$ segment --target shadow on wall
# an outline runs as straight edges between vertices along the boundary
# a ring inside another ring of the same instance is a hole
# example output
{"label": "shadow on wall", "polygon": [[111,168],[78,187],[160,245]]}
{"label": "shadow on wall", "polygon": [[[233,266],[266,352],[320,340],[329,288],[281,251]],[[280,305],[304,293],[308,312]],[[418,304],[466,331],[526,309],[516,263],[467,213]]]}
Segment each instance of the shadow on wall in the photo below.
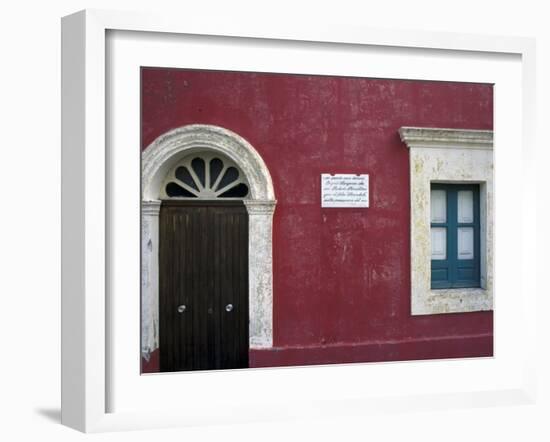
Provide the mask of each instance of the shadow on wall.
{"label": "shadow on wall", "polygon": [[41,416],[47,420],[51,421],[55,423],[61,423],[61,409],[59,408],[37,408],[39,409],[35,409],[35,413]]}

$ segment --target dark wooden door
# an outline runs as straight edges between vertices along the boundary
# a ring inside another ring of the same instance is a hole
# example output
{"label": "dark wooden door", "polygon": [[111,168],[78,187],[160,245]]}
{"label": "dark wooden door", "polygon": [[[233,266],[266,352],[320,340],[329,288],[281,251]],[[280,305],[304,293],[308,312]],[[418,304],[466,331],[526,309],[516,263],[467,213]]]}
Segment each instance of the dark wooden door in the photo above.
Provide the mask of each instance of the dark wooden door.
{"label": "dark wooden door", "polygon": [[199,201],[166,201],[161,204],[159,230],[159,313],[160,371],[170,371],[243,368],[248,366],[248,214],[242,201],[203,202]]}

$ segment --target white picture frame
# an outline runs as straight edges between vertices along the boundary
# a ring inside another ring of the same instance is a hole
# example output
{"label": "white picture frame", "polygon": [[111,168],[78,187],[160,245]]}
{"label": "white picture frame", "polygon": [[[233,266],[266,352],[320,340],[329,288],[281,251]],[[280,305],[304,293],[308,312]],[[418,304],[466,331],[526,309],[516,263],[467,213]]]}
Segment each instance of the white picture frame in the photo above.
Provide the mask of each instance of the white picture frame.
{"label": "white picture frame", "polygon": [[[520,242],[514,243],[520,256],[521,274],[514,286],[519,289],[517,303],[522,314],[515,319],[522,327],[512,340],[509,325],[510,305],[498,298],[506,284],[499,285],[499,272],[495,274],[497,288],[495,331],[497,345],[495,358],[471,364],[458,361],[435,361],[437,370],[450,375],[464,369],[467,373],[460,390],[445,388],[445,378],[434,379],[431,389],[425,388],[426,374],[434,366],[424,362],[388,364],[354,364],[328,367],[248,370],[229,373],[192,374],[194,384],[200,385],[206,379],[216,387],[224,388],[227,380],[251,383],[249,390],[234,403],[231,412],[224,411],[224,402],[212,403],[208,409],[201,403],[192,411],[172,406],[129,409],[113,406],[109,397],[116,388],[112,373],[118,369],[109,339],[114,318],[118,314],[109,297],[112,261],[117,259],[109,245],[113,240],[111,228],[113,167],[106,146],[112,141],[105,127],[111,117],[107,102],[111,78],[105,78],[106,66],[117,53],[107,51],[107,34],[141,32],[140,39],[152,34],[173,39],[179,36],[216,36],[228,47],[239,38],[251,42],[268,42],[290,48],[303,43],[329,45],[331,49],[373,47],[381,53],[394,47],[403,53],[419,49],[428,51],[435,58],[450,54],[470,54],[481,62],[491,54],[520,59],[521,90],[508,91],[520,101],[522,109],[513,129],[514,140],[499,139],[499,125],[495,128],[496,148],[512,140],[522,146],[516,153],[522,161],[521,175],[529,183],[534,161],[535,46],[533,39],[414,31],[395,32],[316,23],[299,26],[234,21],[218,22],[198,18],[188,22],[176,17],[139,13],[87,10],[62,18],[62,384],[62,424],[86,432],[179,426],[226,422],[252,422],[261,420],[373,412],[382,406],[386,412],[408,410],[533,403],[536,391],[535,326],[537,286],[534,271],[527,266],[527,253],[537,248],[534,228],[536,193],[524,186],[514,191],[524,209],[511,222],[520,226]],[[139,377],[144,390],[166,397],[166,387],[186,380],[180,375],[156,375]],[[388,375],[397,377],[394,388],[370,392],[346,381]],[[504,365],[499,365],[509,376],[484,388],[472,381],[478,372],[483,380],[502,360]],[[406,385],[397,381],[403,371],[417,379],[420,390],[406,391]],[[514,361],[507,359],[505,345],[515,345],[522,342],[522,351]],[[283,398],[267,384],[290,385],[293,393]],[[328,382],[321,390],[318,386],[319,373],[326,379],[343,379],[337,389]],[[274,399],[259,406],[261,394]],[[188,394],[197,396],[199,390],[190,388]],[[506,156],[496,164],[505,166]],[[498,117],[500,103],[495,104]],[[139,361],[138,346],[135,359]]]}

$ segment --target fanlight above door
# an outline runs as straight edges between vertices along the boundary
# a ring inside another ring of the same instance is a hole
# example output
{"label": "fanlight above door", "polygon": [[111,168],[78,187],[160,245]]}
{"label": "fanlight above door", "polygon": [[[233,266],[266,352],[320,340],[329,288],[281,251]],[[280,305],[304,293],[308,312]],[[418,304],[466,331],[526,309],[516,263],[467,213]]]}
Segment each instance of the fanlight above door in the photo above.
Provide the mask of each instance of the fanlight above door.
{"label": "fanlight above door", "polygon": [[186,157],[173,168],[167,175],[162,188],[163,198],[176,199],[198,198],[203,199],[232,198],[243,199],[249,194],[249,186],[243,173],[233,161],[228,158],[216,154],[200,153]]}

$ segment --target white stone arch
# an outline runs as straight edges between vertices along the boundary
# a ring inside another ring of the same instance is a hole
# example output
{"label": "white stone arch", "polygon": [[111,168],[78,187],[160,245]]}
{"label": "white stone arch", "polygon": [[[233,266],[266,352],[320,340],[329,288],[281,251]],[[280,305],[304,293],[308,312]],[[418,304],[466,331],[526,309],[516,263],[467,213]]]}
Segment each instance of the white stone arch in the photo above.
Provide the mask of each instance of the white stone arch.
{"label": "white stone arch", "polygon": [[157,349],[159,345],[158,335],[159,323],[158,303],[159,297],[158,245],[159,239],[158,217],[161,203],[161,187],[167,172],[184,157],[194,152],[209,151],[225,155],[237,164],[246,177],[249,187],[249,193],[244,201],[249,216],[249,348],[264,348],[273,346],[272,308],[273,302],[272,279],[272,220],[276,203],[271,176],[262,158],[250,143],[230,130],[212,125],[194,124],[177,128],[160,136],[142,152],[142,278],[141,285],[142,323],[141,349],[143,357],[148,359],[151,352]]}

